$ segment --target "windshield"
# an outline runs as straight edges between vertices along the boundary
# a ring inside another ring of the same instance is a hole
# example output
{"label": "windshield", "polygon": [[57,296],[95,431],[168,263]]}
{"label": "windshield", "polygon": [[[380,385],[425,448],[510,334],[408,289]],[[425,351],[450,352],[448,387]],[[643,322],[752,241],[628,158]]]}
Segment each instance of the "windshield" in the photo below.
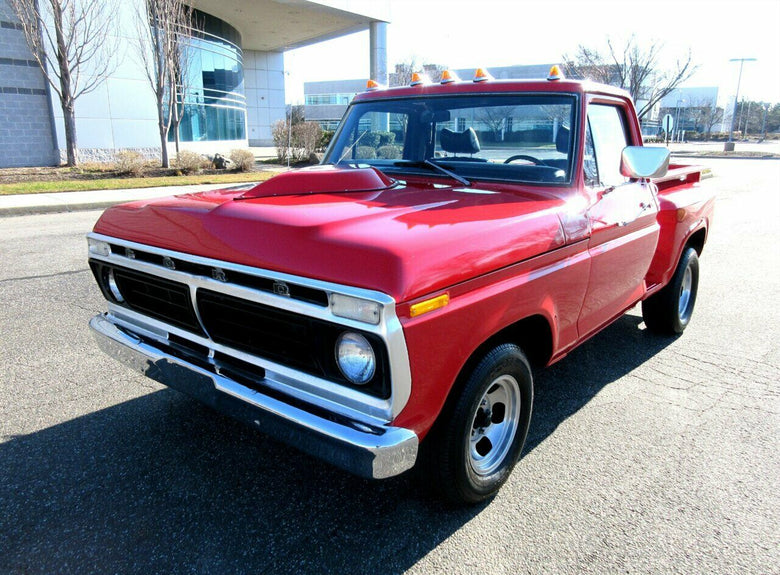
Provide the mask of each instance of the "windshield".
{"label": "windshield", "polygon": [[575,97],[570,95],[465,95],[358,102],[351,105],[323,162],[335,164],[366,164],[390,173],[426,173],[446,178],[457,175],[463,182],[478,179],[554,184],[568,183],[570,179],[573,147],[570,135],[575,115]]}

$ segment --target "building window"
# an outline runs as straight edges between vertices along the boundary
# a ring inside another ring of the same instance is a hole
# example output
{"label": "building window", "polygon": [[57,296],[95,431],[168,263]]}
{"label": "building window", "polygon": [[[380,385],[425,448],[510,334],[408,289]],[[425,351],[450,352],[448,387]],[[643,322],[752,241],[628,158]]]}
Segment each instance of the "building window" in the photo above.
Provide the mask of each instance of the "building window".
{"label": "building window", "polygon": [[[180,141],[242,140],[246,138],[246,99],[244,93],[242,51],[240,47],[241,37],[237,30],[221,20],[195,9],[194,18],[198,31],[188,40],[187,53],[187,70],[184,76],[183,103],[180,97],[178,104],[182,110],[182,119],[179,129]],[[173,140],[175,135],[171,132],[168,139]]]}
{"label": "building window", "polygon": [[305,100],[305,105],[348,105],[354,97],[356,93],[338,93],[334,94],[320,94],[306,95]]}

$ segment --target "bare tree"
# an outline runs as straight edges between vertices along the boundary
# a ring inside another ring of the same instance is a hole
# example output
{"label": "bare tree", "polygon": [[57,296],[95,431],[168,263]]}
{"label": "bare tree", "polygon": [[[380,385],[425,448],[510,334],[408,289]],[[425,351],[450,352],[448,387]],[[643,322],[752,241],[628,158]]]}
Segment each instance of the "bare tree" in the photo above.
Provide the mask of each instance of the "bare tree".
{"label": "bare tree", "polygon": [[618,46],[612,39],[607,39],[607,51],[603,54],[600,49],[579,45],[573,57],[563,55],[565,74],[575,78],[587,78],[599,82],[616,86],[627,90],[639,107],[637,116],[641,119],[654,108],[657,103],[682,83],[691,77],[698,67],[692,63],[692,55],[690,50],[685,57],[677,59],[674,68],[664,70],[660,61],[663,45],[654,40],[644,47],[632,35],[622,46]]}
{"label": "bare tree", "polygon": [[116,62],[112,56],[115,52],[116,42],[110,34],[117,10],[114,2],[103,0],[8,0],[20,23],[28,46],[48,83],[58,96],[63,113],[67,153],[67,165],[76,166],[78,160],[75,118],[75,103],[79,97],[96,89],[115,69]]}
{"label": "bare tree", "polygon": [[170,166],[167,144],[170,130],[175,129],[176,149],[178,153],[178,128],[182,119],[182,110],[186,95],[188,54],[187,45],[193,30],[192,9],[182,0],[145,0],[144,4],[139,6],[137,14],[138,41],[137,52],[155,97],[161,146],[161,165],[166,168]]}
{"label": "bare tree", "polygon": [[286,114],[287,121],[291,121],[292,125],[293,126],[306,121],[305,116],[305,105],[292,105],[287,107]]}
{"label": "bare tree", "polygon": [[723,108],[716,106],[712,99],[706,98],[691,103],[694,110],[694,120],[697,126],[699,126],[709,139],[714,127],[722,122],[724,113]]}
{"label": "bare tree", "polygon": [[477,119],[486,124],[492,132],[496,143],[504,140],[506,132],[510,126],[510,119],[517,114],[517,106],[487,106],[478,110]]}

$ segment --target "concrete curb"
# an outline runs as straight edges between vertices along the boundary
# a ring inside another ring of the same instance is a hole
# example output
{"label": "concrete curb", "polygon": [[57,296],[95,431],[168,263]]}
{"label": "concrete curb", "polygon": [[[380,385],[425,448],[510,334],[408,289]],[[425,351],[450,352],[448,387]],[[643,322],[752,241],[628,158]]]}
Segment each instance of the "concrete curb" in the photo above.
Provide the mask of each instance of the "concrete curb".
{"label": "concrete curb", "polygon": [[68,192],[37,194],[25,194],[0,196],[0,218],[16,216],[104,209],[117,204],[143,200],[149,200],[163,197],[221,189],[238,189],[250,187],[257,183],[249,183],[239,184],[201,184],[186,186],[179,186],[76,192]]}
{"label": "concrete curb", "polygon": [[22,206],[16,207],[0,207],[0,218],[5,217],[45,214],[52,213],[67,213],[71,212],[104,209],[120,203],[134,200],[123,200],[121,201],[114,201],[98,202],[79,204],[55,205]]}

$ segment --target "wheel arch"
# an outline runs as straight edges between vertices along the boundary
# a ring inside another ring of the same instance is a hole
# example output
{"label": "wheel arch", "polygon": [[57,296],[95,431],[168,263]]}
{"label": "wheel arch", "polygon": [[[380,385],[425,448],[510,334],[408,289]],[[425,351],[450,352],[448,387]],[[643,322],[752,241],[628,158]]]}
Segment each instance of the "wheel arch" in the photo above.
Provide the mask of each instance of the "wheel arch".
{"label": "wheel arch", "polygon": [[477,348],[468,359],[462,370],[467,372],[489,350],[503,343],[515,343],[525,353],[532,367],[544,367],[552,357],[553,343],[553,331],[547,318],[540,314],[535,314],[517,321],[505,327],[492,335],[481,344]]}
{"label": "wheel arch", "polygon": [[449,391],[443,408],[437,417],[438,421],[453,401],[461,392],[465,381],[481,360],[489,351],[503,344],[515,344],[523,351],[532,368],[542,368],[552,359],[554,341],[552,328],[547,318],[541,314],[535,314],[519,320],[507,326],[490,336],[473,351],[461,368],[455,381]]}
{"label": "wheel arch", "polygon": [[689,236],[686,242],[685,247],[692,247],[696,251],[699,256],[701,255],[707,238],[707,227],[701,227]]}

